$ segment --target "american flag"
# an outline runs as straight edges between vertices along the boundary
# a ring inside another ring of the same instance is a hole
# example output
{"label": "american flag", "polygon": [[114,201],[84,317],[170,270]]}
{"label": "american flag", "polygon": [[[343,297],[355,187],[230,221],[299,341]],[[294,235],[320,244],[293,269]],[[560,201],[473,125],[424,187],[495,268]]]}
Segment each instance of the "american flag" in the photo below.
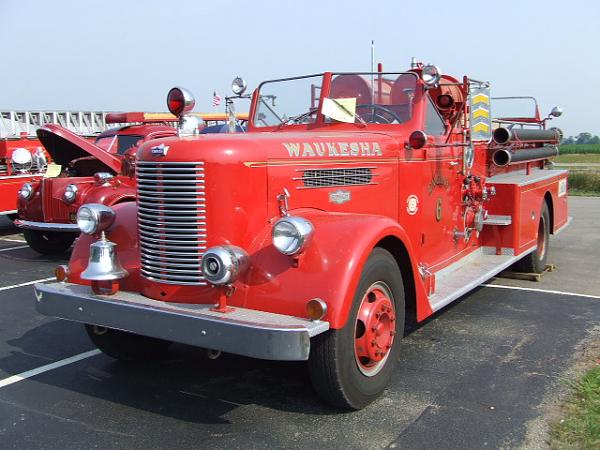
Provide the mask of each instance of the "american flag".
{"label": "american flag", "polygon": [[213,99],[212,103],[213,107],[216,107],[220,105],[222,100],[221,96],[218,95],[215,90],[215,92],[213,92]]}

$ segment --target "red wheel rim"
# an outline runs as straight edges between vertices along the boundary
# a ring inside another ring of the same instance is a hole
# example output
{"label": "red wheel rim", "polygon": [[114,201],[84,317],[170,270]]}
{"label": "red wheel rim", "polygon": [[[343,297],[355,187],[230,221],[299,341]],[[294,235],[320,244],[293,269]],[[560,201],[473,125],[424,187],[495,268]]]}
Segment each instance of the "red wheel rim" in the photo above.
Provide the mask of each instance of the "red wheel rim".
{"label": "red wheel rim", "polygon": [[356,362],[359,369],[365,376],[374,376],[384,367],[393,344],[396,327],[396,316],[393,298],[391,291],[387,285],[380,281],[370,286],[361,300],[355,325],[355,342],[354,349]]}

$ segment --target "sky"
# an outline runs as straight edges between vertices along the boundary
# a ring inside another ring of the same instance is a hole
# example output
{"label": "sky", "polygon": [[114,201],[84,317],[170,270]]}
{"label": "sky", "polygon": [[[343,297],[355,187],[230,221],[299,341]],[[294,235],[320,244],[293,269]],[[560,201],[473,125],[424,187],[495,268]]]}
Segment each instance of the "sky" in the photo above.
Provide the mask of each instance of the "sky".
{"label": "sky", "polygon": [[600,121],[596,111],[600,102],[600,2],[593,0],[507,0],[500,2],[472,1],[468,2],[381,0],[374,2],[350,0],[330,2],[326,0],[227,2],[192,0],[166,1],[0,0],[0,37],[3,59],[0,69],[0,110],[77,110],[166,111],[166,94],[173,85],[186,87],[196,96],[196,111],[212,111],[212,92],[229,95],[231,80],[237,75],[245,77],[251,90],[263,80],[328,71],[370,71],[371,40],[375,40],[375,60],[384,64],[384,71],[397,72],[408,70],[411,57],[439,66],[442,71],[460,78],[464,75],[492,82],[492,96],[531,95],[538,99],[543,115],[557,104],[565,110],[563,116],[553,121],[568,136],[587,131],[600,135]]}

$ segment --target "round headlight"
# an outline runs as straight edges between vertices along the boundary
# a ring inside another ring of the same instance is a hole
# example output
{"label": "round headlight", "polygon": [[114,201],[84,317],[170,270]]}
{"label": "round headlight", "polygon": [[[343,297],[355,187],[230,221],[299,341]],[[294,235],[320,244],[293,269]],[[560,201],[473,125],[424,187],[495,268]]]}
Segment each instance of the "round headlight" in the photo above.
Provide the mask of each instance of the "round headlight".
{"label": "round headlight", "polygon": [[67,186],[63,195],[63,200],[67,203],[73,203],[77,197],[77,193],[78,189],[76,185],[71,184],[67,185]]}
{"label": "round headlight", "polygon": [[24,200],[27,200],[31,198],[33,194],[33,187],[31,183],[26,183],[19,189],[18,193],[19,197]]}
{"label": "round headlight", "polygon": [[82,233],[89,234],[94,234],[104,230],[111,226],[115,218],[115,212],[111,208],[101,204],[87,204],[80,207],[77,213],[77,224]]}
{"label": "round headlight", "polygon": [[204,254],[202,258],[202,271],[205,278],[213,285],[224,285],[233,283],[247,268],[249,264],[249,259],[247,253],[242,249],[236,246],[227,245],[209,248]]}
{"label": "round headlight", "polygon": [[243,78],[239,77],[237,77],[232,81],[231,88],[232,90],[235,95],[242,95],[246,90],[247,86],[246,82]]}
{"label": "round headlight", "polygon": [[31,163],[32,161],[32,156],[29,150],[28,150],[24,148],[16,148],[13,152],[11,158],[14,164],[25,165]]}
{"label": "round headlight", "polygon": [[440,80],[441,76],[440,70],[437,66],[433,65],[425,65],[422,69],[422,77],[423,81],[428,87],[432,87],[438,84]]}
{"label": "round headlight", "polygon": [[273,245],[282,253],[286,255],[295,255],[301,253],[309,242],[313,232],[313,225],[306,219],[299,217],[285,217],[278,220],[273,227],[272,235]]}

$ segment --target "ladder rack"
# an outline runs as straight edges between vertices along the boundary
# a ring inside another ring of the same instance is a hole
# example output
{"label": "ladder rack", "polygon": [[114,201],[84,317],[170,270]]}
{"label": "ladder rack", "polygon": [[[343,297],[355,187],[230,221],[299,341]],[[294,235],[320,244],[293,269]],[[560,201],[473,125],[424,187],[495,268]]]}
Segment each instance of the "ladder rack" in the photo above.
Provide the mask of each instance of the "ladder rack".
{"label": "ladder rack", "polygon": [[95,135],[105,130],[110,127],[115,127],[115,124],[106,125],[106,116],[109,112],[101,111],[0,111],[0,138],[6,138],[35,137],[36,129],[46,124],[55,124],[60,125],[78,134],[86,136]]}

